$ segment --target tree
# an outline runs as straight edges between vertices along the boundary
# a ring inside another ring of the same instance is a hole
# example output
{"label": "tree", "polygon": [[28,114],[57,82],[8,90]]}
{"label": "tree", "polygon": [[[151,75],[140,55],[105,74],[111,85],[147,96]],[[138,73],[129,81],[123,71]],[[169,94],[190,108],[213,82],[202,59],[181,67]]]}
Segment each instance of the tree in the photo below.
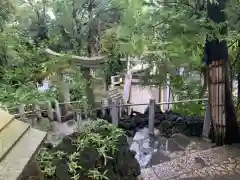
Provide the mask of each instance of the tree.
{"label": "tree", "polygon": [[40,100],[45,100],[55,96],[51,92],[39,93],[37,89],[37,82],[41,81],[46,76],[44,70],[46,68],[43,63],[49,62],[50,59],[45,55],[43,43],[34,43],[35,36],[31,36],[25,31],[30,32],[30,27],[33,23],[34,19],[33,13],[28,16],[23,15],[20,11],[25,10],[32,12],[32,9],[28,8],[24,6],[17,6],[19,2],[11,1],[14,4],[5,4],[8,9],[1,9],[2,16],[1,21],[1,29],[0,35],[1,41],[0,45],[1,51],[0,57],[1,61],[1,78],[0,76],[1,88],[0,86],[1,92],[0,101],[6,105],[15,106],[20,103],[31,103],[37,99]]}
{"label": "tree", "polygon": [[[52,5],[53,9],[53,13],[55,16],[55,18],[51,24],[55,24],[49,33],[51,38],[59,39],[49,46],[59,53],[61,51],[76,54],[76,55],[95,56],[101,52],[100,41],[101,32],[110,24],[113,19],[117,19],[118,6],[109,1],[100,1],[96,0],[86,1],[69,1],[63,0],[54,2]],[[82,74],[85,80],[86,90],[85,92],[88,98],[88,103],[90,107],[94,105],[94,98],[92,87],[92,79],[89,68],[81,68]]]}
{"label": "tree", "polygon": [[[231,86],[229,82],[228,63],[227,64],[228,59],[228,55],[227,42],[225,39],[221,40],[215,36],[214,40],[207,40],[206,47],[207,45],[208,57],[209,61],[207,63],[211,64],[211,61],[221,62],[219,66],[223,69],[223,73],[221,74],[220,79],[215,79],[213,83],[222,83],[221,80],[224,81],[224,87],[220,86],[220,85],[211,90],[223,91],[224,95],[225,94],[222,102],[219,102],[219,98],[222,99],[219,94],[217,97],[217,103],[221,103],[216,107],[212,107],[212,114],[214,130],[215,142],[218,145],[222,145],[228,143],[237,142],[239,138],[236,116],[235,108],[232,99],[232,95]],[[226,19],[223,10],[226,6],[226,1],[217,1],[217,3],[212,3],[208,2],[208,15],[210,19],[219,24],[222,23],[222,24],[219,30],[219,34],[223,36],[226,35],[227,30],[227,26],[228,25],[224,24]],[[221,110],[216,120],[216,115],[213,117],[215,109],[219,112]],[[215,68],[219,69],[219,67],[212,66],[212,72]],[[224,108],[220,108],[219,106],[224,103]],[[213,96],[213,92],[210,91],[210,96]],[[212,82],[208,83],[212,86]],[[224,117],[219,117],[219,115],[223,116]],[[209,77],[213,79],[213,77]],[[223,118],[223,120],[219,119]],[[209,101],[212,103],[214,102]]]}
{"label": "tree", "polygon": [[[212,33],[219,39],[223,37],[218,30],[221,26],[207,19],[206,6],[207,1],[203,0],[189,1],[190,0],[164,1],[147,1],[141,0],[137,1],[131,0],[127,1],[121,0],[102,1],[98,0],[84,1],[68,0],[59,0],[55,1],[45,0],[38,1],[30,0],[26,1],[18,0],[13,1],[16,6],[16,13],[11,14],[12,6],[5,3],[3,7],[7,7],[7,10],[2,10],[1,23],[2,32],[1,35],[2,41],[1,62],[6,64],[0,71],[4,72],[3,83],[6,85],[13,81],[20,87],[23,85],[32,84],[36,80],[62,73],[74,72],[76,76],[85,75],[85,81],[80,83],[78,89],[86,86],[91,88],[89,72],[82,70],[78,73],[76,68],[71,66],[70,61],[51,57],[43,53],[44,48],[48,47],[55,51],[82,56],[93,56],[101,54],[108,55],[110,60],[109,66],[104,70],[107,82],[109,82],[109,76],[119,71],[123,71],[124,66],[120,61],[120,57],[133,56],[142,57],[142,61],[147,64],[152,68],[157,66],[155,74],[146,73],[144,78],[144,83],[153,84],[162,86],[166,85],[171,86],[172,91],[176,97],[181,98],[187,97],[196,98],[202,97],[206,94],[200,92],[202,88],[200,81],[200,77],[192,81],[193,77],[200,76],[204,64],[202,60],[204,56],[204,47],[206,37],[213,38]],[[231,81],[233,82],[239,72],[239,48],[237,43],[240,29],[237,10],[240,8],[236,0],[229,0],[226,6],[227,19],[229,23],[228,28],[228,36],[224,35],[229,49],[228,62],[231,69]],[[175,106],[178,110],[182,109],[184,113],[191,113],[200,114],[198,109],[201,106],[197,103],[189,106],[183,105]],[[87,88],[84,94],[88,94],[89,103],[92,95],[91,89]],[[181,76],[177,73],[180,68],[184,68],[185,73]],[[166,83],[167,75],[171,80],[171,84]],[[24,67],[25,71],[21,70],[20,65]],[[8,65],[14,62],[14,67]],[[26,76],[30,73],[33,76]],[[186,91],[191,88],[191,92]],[[13,88],[13,92],[17,89]],[[27,79],[27,82],[22,80]]]}
{"label": "tree", "polygon": [[[183,91],[185,86],[194,87],[194,84],[199,85],[199,81],[189,83],[185,84],[189,75],[184,77],[176,75],[176,68],[184,67],[186,74],[192,74],[194,72],[200,72],[203,65],[202,61],[204,53],[203,51],[206,37],[208,37],[208,46],[211,46],[211,54],[208,53],[208,58],[217,60],[222,59],[228,59],[227,49],[234,45],[234,50],[228,55],[235,60],[230,61],[233,70],[238,67],[236,52],[238,49],[237,45],[239,30],[238,18],[237,20],[238,15],[234,13],[239,6],[236,1],[230,1],[227,7],[229,22],[234,23],[229,25],[231,29],[229,34],[226,38],[226,33],[223,33],[225,19],[217,19],[216,14],[223,18],[223,12],[220,13],[219,6],[222,11],[225,7],[221,6],[222,0],[218,6],[213,2],[207,1],[200,3],[200,1],[195,1],[158,2],[152,1],[149,3],[142,1],[135,2],[131,1],[121,4],[125,10],[118,26],[113,28],[113,32],[117,32],[118,42],[120,45],[120,51],[128,55],[139,56],[143,55],[147,51],[154,51],[156,54],[145,57],[145,61],[152,66],[158,66],[155,75],[146,74],[147,79],[150,83],[164,85],[168,73],[173,83],[171,86],[175,87],[175,93],[183,95]],[[227,131],[225,135],[227,138],[226,143],[230,138],[233,142],[233,137],[237,138],[237,131],[236,118],[228,119],[230,116],[235,117],[234,108],[231,96],[231,87],[226,79],[226,103],[228,104]],[[206,15],[206,10],[202,4],[208,3],[208,7],[215,7],[209,11],[210,17],[213,21],[209,20]],[[223,140],[221,138],[216,141],[217,144],[222,144]],[[237,74],[233,71],[231,79]],[[230,43],[227,48],[227,39]],[[225,66],[226,72],[229,73],[227,67]],[[234,132],[232,135],[228,132]],[[215,129],[216,133],[219,130]],[[233,37],[234,34],[238,36]],[[187,94],[188,97],[192,95]],[[229,128],[235,129],[233,131]],[[233,9],[235,11],[229,11]],[[221,55],[219,52],[223,52]]]}

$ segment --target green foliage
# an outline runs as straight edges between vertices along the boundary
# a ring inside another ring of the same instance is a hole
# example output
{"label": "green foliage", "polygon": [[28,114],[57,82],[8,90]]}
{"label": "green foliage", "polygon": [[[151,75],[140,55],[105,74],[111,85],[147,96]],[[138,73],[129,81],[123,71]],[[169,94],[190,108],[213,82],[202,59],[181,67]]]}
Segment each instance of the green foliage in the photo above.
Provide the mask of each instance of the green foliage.
{"label": "green foliage", "polygon": [[0,33],[3,29],[3,27],[7,21],[10,17],[11,13],[13,13],[14,10],[11,0],[2,0],[0,3]]}
{"label": "green foliage", "polygon": [[[194,73],[189,75],[185,73],[185,74],[181,76],[179,75],[171,76],[170,81],[171,79],[171,84],[173,96],[179,101],[191,99],[199,99],[199,98],[201,90],[202,90],[201,82],[199,78],[198,74]],[[203,117],[203,110],[204,104],[201,102],[185,102],[187,103],[183,103],[175,104],[173,110],[183,115],[188,116],[194,115],[198,116]],[[204,98],[202,97],[200,97],[200,98]]]}
{"label": "green foliage", "polygon": [[[231,77],[233,81],[240,71],[239,58],[239,44],[238,46],[240,27],[239,13],[240,6],[237,0],[228,0],[225,11],[227,16],[228,34],[221,35],[220,30],[227,23],[216,24],[207,19],[206,10],[207,0],[179,0],[173,1],[115,0],[109,1],[105,0],[77,1],[59,0],[55,1],[43,0],[10,0],[3,0],[0,4],[0,75],[1,89],[0,102],[11,104],[23,102],[31,102],[33,98],[41,100],[59,96],[60,89],[64,83],[60,73],[68,73],[73,82],[71,86],[72,92],[72,99],[79,99],[86,103],[86,94],[83,89],[87,86],[81,75],[67,58],[57,58],[47,57],[43,50],[47,46],[58,52],[65,52],[80,55],[96,55],[100,53],[109,55],[109,66],[104,70],[104,74],[107,79],[112,75],[125,70],[125,64],[119,61],[121,57],[130,56],[142,57],[142,61],[150,65],[151,69],[155,67],[156,71],[150,75],[151,71],[146,72],[144,79],[146,83],[162,86],[168,85],[166,79],[168,74],[171,78],[173,91],[177,97],[199,98],[200,85],[194,82],[187,82],[187,77],[179,78],[175,70],[183,66],[187,74],[197,71],[199,75],[203,65],[203,49],[206,37],[213,38],[226,39],[229,46],[229,66],[231,70]],[[45,93],[38,93],[36,86],[36,81],[49,76],[58,92],[49,91]],[[191,89],[193,94],[182,95],[183,89]],[[217,4],[217,0],[212,0],[208,2]],[[178,80],[179,85],[175,85]]]}
{"label": "green foliage", "polygon": [[44,149],[43,149],[39,155],[39,157],[37,159],[39,162],[40,167],[43,172],[46,176],[53,176],[55,173],[56,167],[53,166],[52,163],[54,156],[53,156],[48,152]]}
{"label": "green foliage", "polygon": [[[145,71],[144,83],[153,84],[160,86],[171,86],[174,96],[178,97],[178,100],[199,98],[201,87],[200,79],[196,82],[190,82],[187,80],[188,76],[178,76],[176,72],[180,67],[184,68],[186,74],[196,71],[200,73],[203,64],[202,60],[203,56],[203,49],[206,36],[210,32],[207,28],[206,13],[202,10],[198,9],[196,4],[189,1],[179,1],[168,3],[155,2],[147,4],[143,1],[137,1],[132,0],[119,3],[123,10],[120,23],[107,30],[103,37],[103,42],[105,42],[103,48],[109,49],[114,47],[122,54],[132,56],[142,56],[142,61],[150,65],[151,71]],[[178,111],[182,110],[184,114],[195,114],[199,115],[201,112],[201,105],[192,103],[188,105],[175,106]],[[167,84],[167,75],[171,76],[171,85]],[[154,67],[156,67],[154,74],[153,71]]]}
{"label": "green foliage", "polygon": [[26,42],[20,36],[17,32],[6,27],[0,35],[1,40],[0,47],[2,49],[0,57],[1,61],[1,66],[0,70],[1,72],[0,79],[1,85],[0,89],[1,93],[0,98],[0,102],[1,102],[7,105],[14,105],[17,103],[32,103],[36,99],[41,100],[45,100],[51,97],[54,98],[54,94],[50,91],[45,93],[40,93],[37,89],[37,81],[44,79],[44,70],[43,63],[49,60],[43,53],[41,48],[35,47],[32,45],[28,45],[31,47],[27,47]]}
{"label": "green foliage", "polygon": [[[46,11],[46,1],[13,1],[15,6],[15,13],[10,16],[9,15],[12,6],[5,4],[9,11],[2,10],[1,13],[5,13],[6,16],[3,17],[0,26],[3,29],[0,32],[0,65],[1,63],[0,72],[0,80],[1,84],[0,91],[2,92],[0,96],[0,102],[9,106],[15,106],[20,103],[32,103],[37,100],[42,101],[58,98],[62,84],[62,79],[58,77],[60,72],[67,72],[73,79],[72,87],[75,91],[74,98],[77,98],[81,100],[84,95],[83,91],[84,85],[81,84],[82,80],[80,79],[81,75],[77,71],[76,67],[71,66],[71,62],[65,59],[48,57],[45,51],[45,47],[53,40],[47,41],[46,33],[40,34],[45,30],[41,28],[48,25],[49,21],[43,19],[48,18]],[[46,78],[53,82],[53,87],[47,91],[43,92],[39,92],[37,88],[37,82],[40,82]]]}
{"label": "green foliage", "polygon": [[[67,170],[68,174],[72,179],[77,180],[80,178],[82,179],[86,179],[90,178],[94,180],[107,180],[111,179],[112,174],[112,169],[116,168],[114,163],[119,163],[120,166],[123,162],[114,162],[117,160],[124,161],[123,157],[118,157],[120,153],[123,155],[127,152],[122,152],[117,148],[124,147],[120,145],[124,139],[125,142],[126,138],[123,131],[117,128],[105,121],[101,120],[91,121],[84,122],[80,125],[77,133],[71,136],[70,144],[64,144],[64,140],[61,145],[54,150],[42,150],[38,158],[39,163],[42,171],[46,177],[46,179],[50,179],[56,176],[56,169],[59,164],[59,162],[62,163],[66,162],[68,168]],[[68,146],[67,148],[64,146]],[[65,150],[64,152],[63,147]]]}
{"label": "green foliage", "polygon": [[[228,19],[228,34],[221,34],[220,31],[226,23],[217,24],[207,19],[206,8],[207,1],[186,1],[188,0],[170,2],[166,1],[162,2],[154,1],[147,2],[130,0],[130,1],[119,2],[120,6],[124,9],[119,23],[109,30],[113,33],[109,33],[110,36],[118,37],[114,41],[121,53],[131,56],[142,56],[142,61],[150,65],[150,69],[156,68],[156,72],[146,71],[144,79],[144,83],[153,84],[163,86],[167,86],[167,73],[171,78],[171,84],[174,95],[181,99],[187,99],[202,98],[201,94],[202,88],[200,82],[189,82],[186,76],[179,78],[176,74],[176,69],[183,67],[186,74],[196,72],[200,75],[203,65],[205,39],[208,38],[210,39],[217,38],[221,40],[227,39],[229,46],[229,63],[231,70],[231,76],[233,80],[239,71],[238,58],[239,60],[239,49],[238,45],[239,35],[239,3],[235,0],[227,1],[227,5],[225,11]],[[174,106],[185,114],[201,114],[201,103],[190,103],[189,105],[183,106]],[[217,1],[210,1],[210,3],[217,3]],[[201,81],[199,76],[198,81]],[[153,53],[146,53],[147,51]],[[184,92],[189,91],[188,94]]]}

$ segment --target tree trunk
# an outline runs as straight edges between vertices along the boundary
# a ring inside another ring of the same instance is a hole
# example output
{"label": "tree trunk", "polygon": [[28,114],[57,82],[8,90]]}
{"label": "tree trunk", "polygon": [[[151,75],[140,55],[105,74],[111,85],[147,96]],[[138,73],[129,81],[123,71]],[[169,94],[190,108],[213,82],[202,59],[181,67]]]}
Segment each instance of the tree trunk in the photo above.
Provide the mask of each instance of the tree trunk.
{"label": "tree trunk", "polygon": [[[211,112],[214,135],[213,141],[218,145],[229,144],[235,142],[239,139],[238,127],[237,126],[236,115],[232,99],[232,94],[230,88],[229,76],[227,63],[228,57],[228,53],[227,44],[226,40],[219,41],[216,36],[215,39],[206,41],[206,45],[207,63],[209,71],[208,73],[209,79],[209,96],[210,108]],[[217,3],[211,3],[208,0],[207,9],[208,17],[216,23],[222,23],[226,20],[224,11],[226,0],[217,0]],[[226,35],[227,31],[227,27],[225,24],[220,30],[221,35]]]}
{"label": "tree trunk", "polygon": [[238,94],[238,106],[240,103],[240,73],[238,73],[237,76],[238,88],[238,92],[237,90]]}
{"label": "tree trunk", "polygon": [[[237,75],[238,89],[237,93],[238,91],[238,97],[237,102],[238,100],[237,108],[240,104],[240,73],[238,68],[237,71],[238,72]],[[238,50],[239,52],[237,53],[240,53],[240,40],[238,40]],[[239,56],[236,57],[239,58]],[[238,59],[235,60],[238,61]]]}
{"label": "tree trunk", "polygon": [[[235,107],[234,106],[232,98],[232,92],[230,88],[230,83],[226,80],[225,89],[226,89],[225,95],[226,99],[225,102],[226,120],[227,121],[226,126],[226,138],[225,140],[226,144],[236,143],[239,142],[240,139],[237,120]],[[228,76],[229,78],[227,71],[226,74],[226,79],[228,79]],[[226,72],[228,69],[226,67]]]}

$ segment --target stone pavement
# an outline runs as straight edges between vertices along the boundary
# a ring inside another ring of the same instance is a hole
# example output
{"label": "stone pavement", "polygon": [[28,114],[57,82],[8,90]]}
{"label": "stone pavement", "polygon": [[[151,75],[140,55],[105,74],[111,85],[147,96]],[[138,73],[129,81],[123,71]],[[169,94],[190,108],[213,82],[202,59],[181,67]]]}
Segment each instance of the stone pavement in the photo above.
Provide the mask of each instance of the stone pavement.
{"label": "stone pavement", "polygon": [[174,135],[170,138],[166,138],[162,136],[158,135],[154,137],[149,137],[147,128],[144,128],[136,133],[133,139],[130,149],[136,152],[136,156],[135,157],[138,161],[139,162],[142,169],[146,168],[176,159],[185,156],[187,152],[187,154],[198,152],[198,151],[203,150],[209,149],[211,146],[210,144],[198,138],[192,139],[191,141],[185,136],[180,134],[176,134]]}
{"label": "stone pavement", "polygon": [[[136,157],[140,162],[142,168],[141,175],[142,180],[227,180],[229,179],[236,180],[240,179],[240,148],[232,146],[226,146],[211,148],[211,143],[198,138],[189,138],[179,134],[177,134],[168,139],[160,136],[153,140],[152,139],[152,143],[148,143],[148,148],[146,144],[150,141],[146,137],[144,141],[143,136],[138,135],[138,138],[133,139],[133,145],[135,142],[135,145],[131,147],[133,149],[137,147],[140,152],[137,152]],[[151,150],[150,145],[152,148]]]}
{"label": "stone pavement", "polygon": [[240,179],[240,157],[235,157],[237,158],[229,158],[225,161],[219,164],[215,164],[211,166],[200,169],[196,171],[193,171],[189,173],[183,174],[180,176],[173,179],[180,180],[197,179],[197,178],[217,180],[236,180]]}
{"label": "stone pavement", "polygon": [[189,179],[200,177],[210,178],[210,174],[213,177],[219,175],[226,175],[230,174],[233,175],[233,172],[238,172],[240,167],[238,164],[240,159],[239,158],[235,159],[238,155],[240,151],[237,149],[231,147],[227,147],[219,147],[206,150],[195,153],[190,154],[181,158],[174,159],[174,160],[159,164],[146,169],[142,169],[142,176],[144,180],[148,180],[152,179],[161,180],[178,179],[191,178]]}

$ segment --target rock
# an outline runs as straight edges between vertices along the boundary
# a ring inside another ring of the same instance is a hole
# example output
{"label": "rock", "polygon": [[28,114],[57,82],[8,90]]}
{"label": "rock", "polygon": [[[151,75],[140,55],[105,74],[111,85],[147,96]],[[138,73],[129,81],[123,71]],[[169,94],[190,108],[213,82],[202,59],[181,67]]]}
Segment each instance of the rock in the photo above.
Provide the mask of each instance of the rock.
{"label": "rock", "polygon": [[127,137],[127,141],[129,145],[131,145],[133,141],[133,138],[129,137]]}
{"label": "rock", "polygon": [[76,117],[74,117],[74,113],[69,113],[69,112],[65,114],[62,118],[62,122],[66,122],[70,120],[72,120]]}
{"label": "rock", "polygon": [[155,117],[155,125],[159,124],[166,119],[166,118],[165,114],[156,114]]}
{"label": "rock", "polygon": [[152,155],[150,154],[146,154],[146,155],[140,158],[139,159],[140,167],[142,168],[146,168],[150,161],[151,161]]}
{"label": "rock", "polygon": [[134,137],[134,135],[136,132],[132,130],[126,130],[126,135],[129,137]]}
{"label": "rock", "polygon": [[165,114],[172,114],[173,113],[171,109],[169,109],[165,111]]}
{"label": "rock", "polygon": [[146,138],[145,133],[144,133],[140,131],[138,133],[137,131],[134,137],[133,140],[134,141],[144,140]]}
{"label": "rock", "polygon": [[[54,174],[49,177],[45,173],[45,180],[72,180],[75,172],[75,175],[79,174],[81,180],[88,180],[93,170],[98,171],[102,174],[106,172],[105,176],[112,180],[118,180],[116,179],[127,180],[136,180],[140,173],[140,166],[138,162],[135,158],[135,153],[129,149],[129,147],[126,136],[120,131],[115,127],[111,125],[107,122],[102,120],[98,120],[96,121],[86,122],[82,126],[78,133],[73,133],[67,136],[65,136],[59,145],[40,154],[39,158],[40,167],[47,172],[45,168],[47,168],[40,163],[44,163],[46,159],[41,160],[45,152],[45,157],[54,157],[47,159],[52,167],[56,167]],[[46,152],[50,154],[50,156],[46,156]]]}
{"label": "rock", "polygon": [[166,120],[171,121],[176,121],[179,117],[179,116],[172,114],[168,114],[170,115],[166,116]]}
{"label": "rock", "polygon": [[154,128],[154,136],[156,137],[160,135],[161,134],[159,130],[159,129]]}
{"label": "rock", "polygon": [[139,150],[140,146],[137,142],[133,142],[130,147],[130,151],[131,150],[135,152],[139,152],[140,148]]}
{"label": "rock", "polygon": [[52,149],[54,147],[52,143],[48,142],[45,142],[43,145],[44,148],[48,149]]}
{"label": "rock", "polygon": [[140,114],[137,116],[132,118],[132,121],[134,121],[136,126],[143,125],[147,125],[148,123],[148,116],[144,115],[140,115]]}
{"label": "rock", "polygon": [[149,149],[151,148],[150,144],[149,139],[148,139],[144,141],[142,145],[143,148],[148,150]]}
{"label": "rock", "polygon": [[165,133],[166,133],[171,126],[172,124],[170,121],[166,120],[165,120],[160,124],[159,128],[160,132],[164,134]]}
{"label": "rock", "polygon": [[131,123],[126,121],[127,122],[122,121],[119,123],[119,127],[125,130],[131,130],[132,126],[132,124]]}
{"label": "rock", "polygon": [[[162,134],[168,137],[175,133],[181,133],[190,136],[201,136],[202,130],[203,122],[200,117],[188,116],[184,117],[182,116],[178,113],[174,112],[171,110],[167,110],[167,111],[163,113],[158,106],[156,106],[155,119],[154,123],[155,127],[156,128],[160,130],[161,134]],[[146,127],[148,127],[148,110],[149,108],[147,107],[144,114],[139,113],[135,112],[132,112],[130,116],[127,115],[121,118],[121,122],[120,120],[119,125],[120,128],[125,130],[127,135],[133,137],[137,131]],[[107,116],[103,118],[109,122],[110,122],[111,116]],[[101,117],[100,114],[99,117]]]}
{"label": "rock", "polygon": [[176,119],[176,123],[180,123],[184,121],[184,117],[178,116]]}
{"label": "rock", "polygon": [[[162,112],[161,109],[159,105],[155,105],[155,113],[160,114],[164,113]],[[144,114],[148,115],[149,113],[149,105],[148,105],[144,112]]]}

